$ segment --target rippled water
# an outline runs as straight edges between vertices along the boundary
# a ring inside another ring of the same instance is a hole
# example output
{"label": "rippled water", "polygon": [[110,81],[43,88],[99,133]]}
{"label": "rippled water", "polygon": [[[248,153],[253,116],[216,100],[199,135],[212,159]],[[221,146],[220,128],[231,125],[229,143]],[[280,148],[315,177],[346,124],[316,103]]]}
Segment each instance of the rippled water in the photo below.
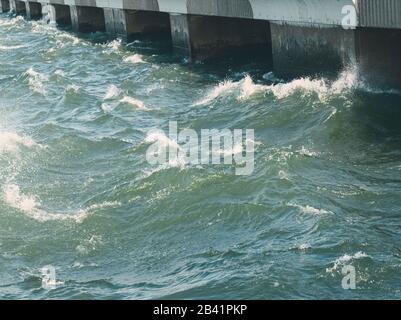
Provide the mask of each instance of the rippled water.
{"label": "rippled water", "polygon": [[[334,82],[327,79],[301,79],[285,82],[273,78],[264,64],[229,61],[218,64],[190,64],[171,55],[164,45],[136,41],[126,46],[116,40],[108,42],[102,33],[82,37],[50,27],[43,22],[32,22],[2,14],[0,23],[0,298],[108,298],[123,299],[142,298],[221,298],[225,299],[318,298],[400,298],[401,280],[401,125],[401,98],[399,94],[373,88],[359,82],[354,71],[344,71]],[[255,130],[256,149],[254,174],[248,176],[236,176],[231,166],[152,166],[145,161],[147,132],[152,128],[167,129],[169,119],[177,121],[180,128],[192,128],[199,132],[203,128],[251,128]],[[342,269],[347,264],[356,268],[356,290],[347,291],[342,288]],[[58,285],[50,290],[42,287],[42,268],[48,265],[56,267]]]}

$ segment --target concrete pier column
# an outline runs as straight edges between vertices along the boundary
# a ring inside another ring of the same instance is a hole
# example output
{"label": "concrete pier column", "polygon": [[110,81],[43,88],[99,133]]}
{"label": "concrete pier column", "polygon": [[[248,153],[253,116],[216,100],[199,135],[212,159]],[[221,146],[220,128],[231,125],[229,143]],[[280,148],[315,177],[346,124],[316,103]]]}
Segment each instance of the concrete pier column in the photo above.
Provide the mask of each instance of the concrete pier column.
{"label": "concrete pier column", "polygon": [[26,8],[26,15],[28,19],[40,19],[42,16],[42,7],[41,3],[35,2],[25,2]]}
{"label": "concrete pier column", "polygon": [[0,12],[9,12],[10,10],[10,4],[9,0],[0,0]]}
{"label": "concrete pier column", "polygon": [[71,26],[71,20],[70,7],[67,5],[56,4],[52,4],[47,6],[48,11],[47,14],[49,15],[50,21],[50,22],[55,23],[60,26]]}
{"label": "concrete pier column", "polygon": [[136,38],[162,38],[166,36],[170,36],[170,21],[168,13],[145,11],[105,8],[104,11],[106,31],[114,36],[121,37],[123,40],[127,40]]}
{"label": "concrete pier column", "polygon": [[170,14],[171,34],[174,51],[185,56],[192,57],[192,47],[190,35],[190,24],[188,15],[180,14]]}
{"label": "concrete pier column", "polygon": [[209,16],[205,16],[174,14],[170,14],[171,31],[173,46],[174,50],[191,58],[202,60],[220,56],[229,53],[242,52],[256,50],[265,52],[267,60],[271,57],[270,25],[268,21],[246,19],[240,18],[232,18]]}
{"label": "concrete pier column", "polygon": [[75,6],[70,6],[71,23],[74,31],[87,33],[92,32],[100,31],[102,32],[106,31],[105,22],[105,17],[104,12],[102,8],[93,7]]}
{"label": "concrete pier column", "polygon": [[371,28],[362,28],[357,30],[357,41],[358,63],[360,76],[370,84],[377,87],[401,88],[401,29]]}
{"label": "concrete pier column", "polygon": [[314,26],[313,27],[271,23],[271,37],[272,43],[273,65],[274,70],[278,75],[288,77],[294,77],[327,72],[335,72],[343,69],[343,68],[356,62],[355,30],[346,30],[340,27]]}
{"label": "concrete pier column", "polygon": [[9,0],[10,10],[10,11],[15,13],[16,11],[16,1],[14,0]]}
{"label": "concrete pier column", "polygon": [[10,0],[10,10],[19,15],[25,15],[26,13],[26,7],[24,2],[22,1],[14,0]]}

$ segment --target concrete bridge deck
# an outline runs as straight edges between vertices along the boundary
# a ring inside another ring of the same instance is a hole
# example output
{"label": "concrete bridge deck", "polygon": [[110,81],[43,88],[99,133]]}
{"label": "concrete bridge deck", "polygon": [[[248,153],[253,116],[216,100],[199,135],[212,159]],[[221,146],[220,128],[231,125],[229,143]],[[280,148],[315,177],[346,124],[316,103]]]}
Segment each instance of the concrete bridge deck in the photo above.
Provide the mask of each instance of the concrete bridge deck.
{"label": "concrete bridge deck", "polygon": [[171,38],[172,44],[176,51],[196,59],[204,59],[240,48],[266,50],[266,59],[271,60],[274,69],[278,74],[294,76],[341,69],[351,64],[358,64],[361,74],[370,81],[397,87],[401,85],[401,0],[38,0],[0,0],[1,11],[13,11],[33,19],[48,13],[57,24],[71,25],[73,30],[82,32],[103,31],[125,39],[141,36],[167,36]]}

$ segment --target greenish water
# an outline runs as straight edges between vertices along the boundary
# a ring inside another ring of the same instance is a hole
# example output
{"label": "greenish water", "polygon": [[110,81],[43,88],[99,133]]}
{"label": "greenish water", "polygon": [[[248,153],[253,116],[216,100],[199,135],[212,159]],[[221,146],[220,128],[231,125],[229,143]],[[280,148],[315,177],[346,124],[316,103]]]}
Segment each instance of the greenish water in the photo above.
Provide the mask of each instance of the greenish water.
{"label": "greenish water", "polygon": [[[401,96],[371,88],[358,81],[354,71],[344,71],[336,81],[303,79],[282,82],[267,75],[270,70],[260,63],[189,64],[173,56],[162,46],[137,41],[126,46],[117,41],[105,41],[102,33],[80,37],[51,27],[42,22],[30,22],[2,14],[0,21],[0,298],[103,299],[197,298],[215,299],[401,298]],[[203,129],[248,128],[255,130],[255,170],[250,176],[236,176],[231,166],[152,166],[145,159],[148,131],[153,128],[167,129],[169,120],[177,121],[179,128]],[[344,290],[341,285],[343,268],[350,264],[356,269],[356,290]],[[42,286],[42,268],[49,265],[56,267],[58,286],[49,289]]]}

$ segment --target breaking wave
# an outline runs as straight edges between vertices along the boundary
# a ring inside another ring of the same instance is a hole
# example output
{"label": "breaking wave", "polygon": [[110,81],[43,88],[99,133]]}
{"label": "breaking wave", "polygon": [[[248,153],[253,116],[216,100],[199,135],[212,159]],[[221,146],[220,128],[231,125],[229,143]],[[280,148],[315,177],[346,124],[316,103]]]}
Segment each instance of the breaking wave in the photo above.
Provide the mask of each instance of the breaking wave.
{"label": "breaking wave", "polygon": [[340,268],[352,262],[353,261],[367,258],[371,257],[365,253],[361,251],[359,251],[353,255],[345,254],[337,259],[333,262],[333,266],[326,269],[326,272],[332,274],[335,272],[341,271]]}
{"label": "breaking wave", "polygon": [[91,214],[97,210],[110,207],[119,207],[121,204],[117,202],[107,202],[92,205],[84,209],[81,209],[76,212],[66,214],[64,213],[51,213],[42,208],[41,202],[39,201],[37,196],[33,195],[26,195],[21,192],[19,186],[15,184],[6,184],[3,189],[4,200],[9,206],[18,210],[30,217],[40,222],[57,221],[65,221],[69,220],[77,223],[81,223]]}
{"label": "breaking wave", "polygon": [[386,93],[399,94],[399,92],[394,90],[385,91],[368,86],[365,82],[360,79],[358,73],[357,68],[352,68],[343,71],[336,80],[332,81],[325,78],[314,79],[309,77],[299,78],[286,83],[282,81],[269,85],[259,83],[255,83],[251,76],[247,75],[242,79],[238,81],[226,80],[220,83],[209,91],[205,97],[194,103],[195,106],[209,104],[221,97],[234,95],[238,101],[244,101],[249,99],[258,93],[271,94],[277,99],[281,100],[296,94],[300,94],[304,96],[315,94],[321,102],[325,102],[329,98],[335,96],[343,96],[350,93],[355,89],[373,93]]}
{"label": "breaking wave", "polygon": [[40,147],[40,145],[36,143],[33,139],[28,136],[21,136],[15,133],[11,132],[0,132],[0,154],[3,153],[18,153],[20,149],[21,146],[27,148]]}
{"label": "breaking wave", "polygon": [[292,207],[298,208],[300,212],[304,214],[308,214],[318,216],[331,213],[330,211],[320,208],[320,209],[313,207],[309,205],[304,206],[296,204],[289,203],[288,205]]}

